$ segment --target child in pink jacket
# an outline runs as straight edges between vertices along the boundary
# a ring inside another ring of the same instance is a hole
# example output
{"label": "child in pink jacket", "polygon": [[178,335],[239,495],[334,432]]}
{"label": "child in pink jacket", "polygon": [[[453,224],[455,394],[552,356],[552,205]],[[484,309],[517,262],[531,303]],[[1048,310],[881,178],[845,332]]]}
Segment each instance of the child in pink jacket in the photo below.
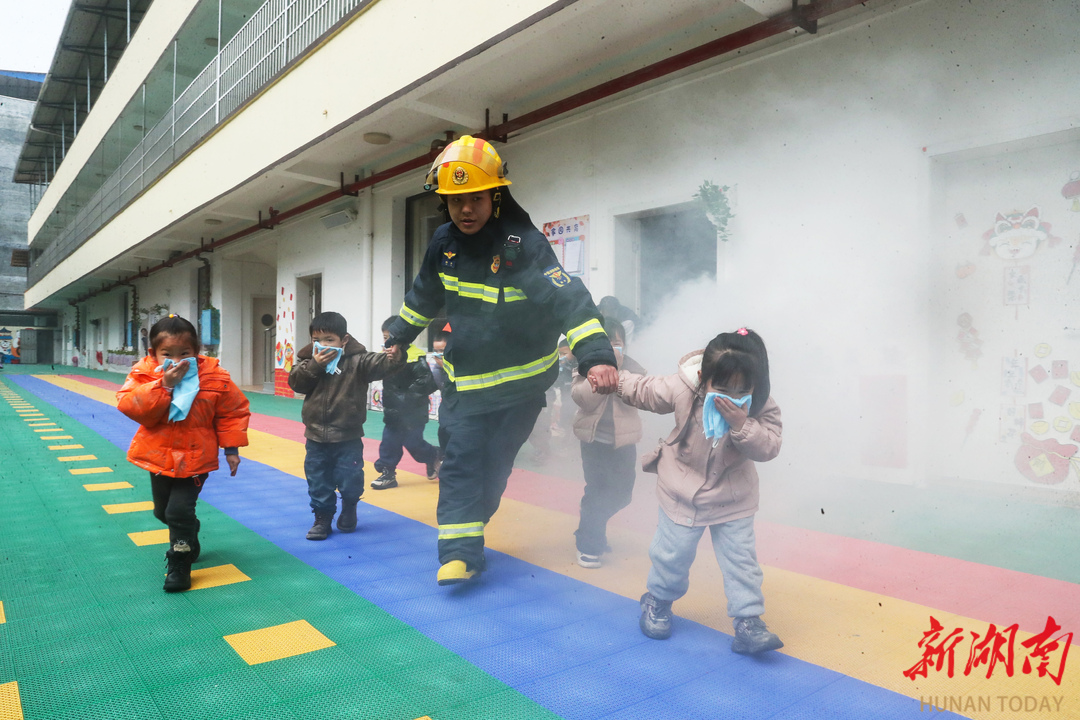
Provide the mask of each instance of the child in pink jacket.
{"label": "child in pink jacket", "polygon": [[784,646],[760,618],[764,611],[762,572],[757,560],[753,521],[759,501],[758,478],[754,463],[774,459],[780,451],[782,426],[779,407],[771,397],[767,354],[764,343],[755,332],[742,328],[716,336],[704,350],[685,355],[675,376],[653,377],[621,371],[618,393],[626,404],[661,414],[675,413],[676,428],[643,462],[643,468],[658,475],[657,486],[660,508],[658,526],[650,550],[651,567],[641,605],[640,629],[648,638],[665,639],[671,635],[672,603],[687,593],[690,569],[702,533],[709,528],[715,555],[723,573],[729,616],[733,618],[735,634],[732,651],[750,655]]}

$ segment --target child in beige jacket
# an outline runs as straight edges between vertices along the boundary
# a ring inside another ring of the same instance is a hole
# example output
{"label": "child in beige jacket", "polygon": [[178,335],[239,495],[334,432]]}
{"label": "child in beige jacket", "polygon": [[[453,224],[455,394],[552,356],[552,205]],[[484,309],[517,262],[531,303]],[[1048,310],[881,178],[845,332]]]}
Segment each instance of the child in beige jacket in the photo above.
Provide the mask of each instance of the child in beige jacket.
{"label": "child in beige jacket", "polygon": [[671,604],[688,591],[690,569],[702,533],[709,528],[716,557],[723,573],[729,613],[735,629],[733,652],[751,654],[780,648],[784,645],[763,623],[762,572],[757,560],[753,521],[759,503],[758,477],[754,463],[769,461],[780,453],[782,425],[779,407],[771,398],[767,355],[764,343],[756,333],[744,328],[716,336],[705,349],[683,357],[678,374],[661,377],[641,376],[621,370],[618,393],[626,403],[651,412],[675,414],[676,428],[643,462],[644,469],[658,474],[659,522],[650,550],[652,565],[641,604],[640,628],[647,637],[664,640],[671,635]]}
{"label": "child in beige jacket", "polygon": [[[609,519],[630,503],[637,470],[636,444],[642,437],[642,424],[637,409],[621,402],[613,395],[601,395],[593,392],[587,379],[575,373],[570,393],[578,408],[574,418],[574,433],[581,442],[582,465],[586,484],[580,507],[579,528],[575,531],[578,563],[585,568],[598,568],[602,566],[601,555],[608,550],[606,527]],[[645,369],[625,354],[625,332],[620,322],[608,321],[604,325],[618,361],[618,369],[644,375]]]}

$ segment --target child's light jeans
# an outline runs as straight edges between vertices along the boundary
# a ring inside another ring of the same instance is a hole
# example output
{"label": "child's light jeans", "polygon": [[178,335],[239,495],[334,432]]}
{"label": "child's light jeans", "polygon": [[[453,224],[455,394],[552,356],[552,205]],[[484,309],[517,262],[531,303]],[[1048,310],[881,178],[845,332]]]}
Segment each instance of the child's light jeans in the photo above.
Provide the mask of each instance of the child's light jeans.
{"label": "child's light jeans", "polygon": [[[714,552],[723,574],[725,594],[728,600],[728,616],[734,618],[759,616],[764,613],[764,598],[761,590],[763,574],[757,560],[753,522],[754,518],[750,517],[709,526]],[[697,547],[706,526],[687,527],[676,524],[660,509],[657,529],[650,548],[651,569],[648,576],[647,587],[652,595],[661,601],[673,601],[682,597],[688,590],[690,568],[695,558]]]}

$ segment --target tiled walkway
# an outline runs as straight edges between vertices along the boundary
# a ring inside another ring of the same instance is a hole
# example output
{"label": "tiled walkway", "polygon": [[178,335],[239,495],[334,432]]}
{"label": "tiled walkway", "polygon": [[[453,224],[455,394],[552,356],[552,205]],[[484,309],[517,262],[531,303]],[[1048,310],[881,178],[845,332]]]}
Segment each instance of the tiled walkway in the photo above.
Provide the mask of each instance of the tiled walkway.
{"label": "tiled walkway", "polygon": [[[611,523],[613,553],[601,570],[583,570],[572,561],[580,481],[523,467],[516,470],[500,512],[488,527],[489,571],[475,584],[444,589],[436,585],[434,506],[438,488],[403,463],[397,490],[366,493],[357,532],[316,543],[303,539],[310,520],[302,468],[303,450],[298,401],[254,395],[251,440],[237,477],[211,475],[199,505],[204,549],[188,593],[161,592],[166,535],[151,513],[146,473],[125,462],[125,451],[135,426],[113,407],[117,377],[94,372],[63,375],[25,367],[0,379],[0,720],[68,718],[376,718],[380,720],[546,718],[917,718],[943,704],[973,718],[1080,718],[1078,655],[1068,657],[1060,685],[1035,667],[1024,673],[1022,641],[1041,631],[1051,614],[1066,632],[1080,629],[1080,565],[1074,561],[1080,511],[1032,504],[1003,508],[992,498],[957,497],[953,525],[934,528],[941,510],[926,506],[912,487],[861,488],[812,501],[843,517],[818,526],[798,512],[804,501],[793,490],[780,509],[759,516],[759,553],[766,570],[767,621],[787,643],[783,651],[757,659],[732,654],[720,575],[709,551],[699,553],[688,596],[676,604],[675,635],[667,642],[650,641],[637,630],[637,598],[643,590],[656,505],[647,487],[639,487],[634,504]],[[984,632],[1017,623],[1015,672],[978,664],[965,674],[969,643],[958,645],[953,677],[932,667],[913,681],[902,673],[919,662],[931,615],[948,631]],[[1012,535],[1033,519],[1043,531],[1016,548]],[[1014,698],[1035,698],[1037,708],[1009,710]],[[367,433],[378,436],[377,413]]]}

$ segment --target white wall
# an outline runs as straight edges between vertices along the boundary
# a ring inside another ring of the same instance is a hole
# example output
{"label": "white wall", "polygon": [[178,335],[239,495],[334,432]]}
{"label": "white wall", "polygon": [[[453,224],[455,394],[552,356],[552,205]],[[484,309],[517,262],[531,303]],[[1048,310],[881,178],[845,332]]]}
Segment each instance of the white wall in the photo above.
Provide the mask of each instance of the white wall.
{"label": "white wall", "polygon": [[[759,331],[769,345],[774,396],[784,410],[785,451],[762,472],[796,473],[808,481],[831,475],[922,482],[941,473],[928,449],[942,428],[930,376],[939,302],[930,212],[934,153],[1080,125],[1080,96],[1073,76],[1080,54],[1074,31],[1080,20],[1078,4],[987,0],[981,3],[924,2],[862,21],[847,29],[802,40],[780,54],[753,58],[724,70],[699,73],[524,135],[499,148],[509,164],[514,193],[537,224],[581,214],[591,217],[591,289],[596,298],[612,292],[628,247],[617,229],[619,216],[687,202],[705,180],[732,187],[736,213],[731,241],[722,248],[724,270],[717,287],[688,287],[661,324],[641,334],[630,352],[655,373],[672,372],[681,354],[702,346],[716,333],[746,325]],[[348,225],[327,231],[314,215],[277,228],[278,341],[296,343],[296,278],[319,273],[323,279],[323,309],[341,312],[360,341],[373,348],[381,319],[397,310],[408,279],[403,277],[404,198],[419,191],[422,172],[376,188],[372,201],[359,197],[360,218]],[[902,393],[884,405],[874,400],[875,381],[897,381]],[[902,449],[902,463],[884,466],[866,458],[890,447]],[[973,449],[1005,455],[989,436]],[[990,480],[1017,481],[1005,463]],[[1061,349],[1080,363],[1075,338]],[[963,465],[947,473],[965,476]]]}
{"label": "white wall", "polygon": [[[667,322],[642,338],[633,350],[654,372],[670,372],[681,353],[703,346],[715,333],[744,325],[758,329],[770,347],[774,394],[786,414],[785,451],[774,465],[808,475],[835,474],[919,482],[937,470],[926,465],[926,445],[936,426],[929,421],[929,321],[936,300],[930,295],[931,251],[929,225],[930,161],[924,147],[986,143],[1005,134],[1019,135],[1078,124],[1080,101],[1072,71],[1080,56],[1074,33],[1080,13],[1076,3],[999,2],[974,3],[925,2],[721,72],[705,73],[524,136],[500,150],[510,166],[514,193],[538,223],[581,214],[590,215],[594,258],[599,258],[590,283],[595,297],[612,292],[617,254],[615,216],[688,201],[704,180],[734,187],[736,220],[732,239],[723,249],[728,270],[715,291],[701,290],[669,313]],[[865,465],[862,449],[866,412],[877,413],[907,437],[904,468]],[[882,376],[900,376],[907,385],[906,400],[891,411],[863,400],[861,385]]]}

